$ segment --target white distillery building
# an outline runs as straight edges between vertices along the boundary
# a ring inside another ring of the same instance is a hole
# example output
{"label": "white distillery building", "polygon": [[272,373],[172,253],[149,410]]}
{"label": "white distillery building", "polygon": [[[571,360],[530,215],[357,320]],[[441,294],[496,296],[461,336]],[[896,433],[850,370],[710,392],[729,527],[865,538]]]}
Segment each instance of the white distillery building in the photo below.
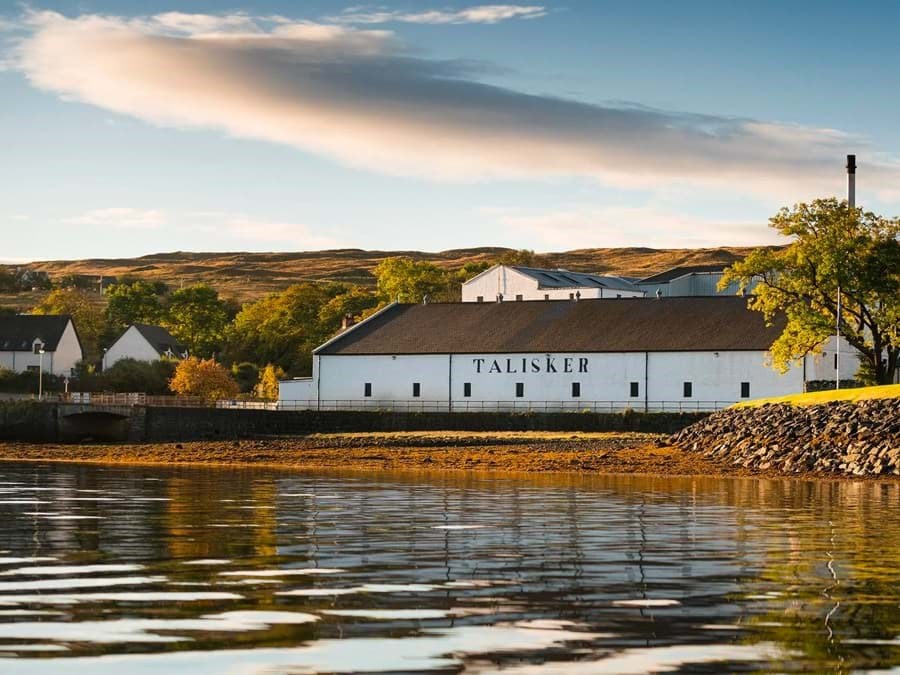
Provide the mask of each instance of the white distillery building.
{"label": "white distillery building", "polygon": [[107,349],[104,355],[102,365],[104,370],[112,366],[121,359],[129,359],[150,362],[164,358],[183,359],[188,357],[188,350],[163,327],[143,324],[133,324]]}
{"label": "white distillery building", "polygon": [[314,351],[312,378],[282,381],[280,397],[281,407],[329,409],[492,410],[607,410],[714,409],[742,399],[803,392],[806,363],[780,375],[767,364],[767,351],[784,325],[766,326],[762,314],[746,309],[747,299],[736,297],[702,297],[698,298],[618,299],[509,303],[393,304],[334,338]]}
{"label": "white distillery building", "polygon": [[71,317],[67,315],[16,315],[0,317],[0,367],[16,372],[37,371],[42,368],[46,374],[68,376],[72,374],[77,363],[83,359],[83,352],[79,337]]}
{"label": "white distillery building", "polygon": [[[718,290],[718,283],[722,278],[727,265],[717,264],[707,265],[679,266],[634,282],[636,286],[645,292],[646,297],[683,297],[714,296],[719,295],[734,296],[739,293],[738,283],[732,282],[723,290]],[[747,292],[752,292],[755,282],[748,287]]]}
{"label": "white distillery building", "polygon": [[560,270],[540,269],[521,266],[495,265],[462,284],[462,302],[520,301],[574,299],[644,297],[644,291],[629,281],[620,277],[589,274]]}

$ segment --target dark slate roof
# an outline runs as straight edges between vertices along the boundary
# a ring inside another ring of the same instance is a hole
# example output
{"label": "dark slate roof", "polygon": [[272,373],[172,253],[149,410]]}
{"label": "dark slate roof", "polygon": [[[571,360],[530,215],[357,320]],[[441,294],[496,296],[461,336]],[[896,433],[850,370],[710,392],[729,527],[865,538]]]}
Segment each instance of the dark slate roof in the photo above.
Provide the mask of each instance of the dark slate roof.
{"label": "dark slate roof", "polygon": [[515,270],[538,281],[538,287],[542,289],[555,288],[608,288],[622,290],[638,290],[629,282],[618,277],[598,275],[560,270],[540,269],[521,266],[510,266]]}
{"label": "dark slate roof", "polygon": [[768,350],[785,325],[782,320],[767,328],[761,314],[747,309],[747,298],[714,296],[654,299],[638,298],[571,300],[514,303],[465,303],[417,305],[395,304],[319,348],[318,354],[403,354],[691,351]]}
{"label": "dark slate roof", "polygon": [[68,323],[72,318],[68,315],[14,315],[12,316],[0,316],[0,351],[31,351],[35,338],[40,339],[44,344],[45,351],[55,351],[59,341]]}
{"label": "dark slate roof", "polygon": [[158,326],[142,324],[132,324],[136,329],[157,352],[160,356],[164,355],[167,351],[171,351],[174,355],[180,355],[187,352],[187,348],[178,342],[165,328]]}
{"label": "dark slate roof", "polygon": [[721,264],[712,264],[710,265],[700,265],[676,267],[643,279],[637,282],[639,284],[654,284],[668,283],[676,279],[690,274],[722,272],[729,265]]}

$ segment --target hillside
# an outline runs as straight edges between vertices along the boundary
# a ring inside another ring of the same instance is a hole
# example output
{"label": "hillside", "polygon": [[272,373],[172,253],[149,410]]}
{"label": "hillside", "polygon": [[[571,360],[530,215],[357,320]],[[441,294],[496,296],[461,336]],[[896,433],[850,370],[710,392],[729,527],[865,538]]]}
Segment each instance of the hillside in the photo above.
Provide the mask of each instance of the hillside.
{"label": "hillside", "polygon": [[[367,285],[375,283],[372,271],[381,260],[395,256],[406,256],[419,260],[427,260],[443,267],[456,268],[470,262],[490,261],[508,250],[503,248],[472,248],[436,252],[404,251],[367,251],[355,249],[278,253],[213,253],[179,252],[153,254],[136,258],[41,261],[28,264],[31,269],[45,271],[54,279],[70,274],[111,277],[131,276],[163,281],[174,287],[203,282],[214,286],[225,296],[242,301],[251,300],[301,281],[337,281]],[[676,249],[625,248],[587,249],[541,254],[547,267],[638,277],[643,277],[679,265],[730,263],[753,250],[749,248]],[[27,306],[32,299],[30,294],[0,296],[0,304]]]}

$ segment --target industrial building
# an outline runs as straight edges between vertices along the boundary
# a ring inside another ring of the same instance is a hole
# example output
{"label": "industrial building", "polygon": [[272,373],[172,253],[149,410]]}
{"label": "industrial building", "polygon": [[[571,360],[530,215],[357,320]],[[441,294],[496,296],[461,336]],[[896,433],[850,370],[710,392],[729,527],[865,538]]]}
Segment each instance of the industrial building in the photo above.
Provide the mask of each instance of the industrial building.
{"label": "industrial building", "polygon": [[538,269],[523,266],[495,265],[462,284],[462,302],[523,301],[577,299],[643,297],[645,292],[630,281],[620,277],[572,272],[565,270]]}

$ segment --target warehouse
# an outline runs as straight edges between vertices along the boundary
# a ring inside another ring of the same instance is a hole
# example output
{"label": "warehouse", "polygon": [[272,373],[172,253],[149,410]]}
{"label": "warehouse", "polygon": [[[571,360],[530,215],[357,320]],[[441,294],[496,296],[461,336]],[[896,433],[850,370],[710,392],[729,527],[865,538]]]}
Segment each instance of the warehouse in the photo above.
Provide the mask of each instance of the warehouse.
{"label": "warehouse", "polygon": [[643,297],[645,293],[630,281],[621,277],[573,272],[566,270],[539,269],[521,266],[495,265],[462,284],[461,295],[463,302],[523,301],[544,300]]}
{"label": "warehouse", "polygon": [[281,404],[285,407],[404,409],[416,410],[543,409],[553,410],[612,409],[710,409],[745,398],[779,395],[803,391],[805,364],[780,375],[767,364],[767,351],[784,326],[767,326],[759,313],[748,310],[744,297],[680,297],[657,299],[632,298],[511,303],[393,304],[335,337],[314,351],[313,378],[281,382]]}

